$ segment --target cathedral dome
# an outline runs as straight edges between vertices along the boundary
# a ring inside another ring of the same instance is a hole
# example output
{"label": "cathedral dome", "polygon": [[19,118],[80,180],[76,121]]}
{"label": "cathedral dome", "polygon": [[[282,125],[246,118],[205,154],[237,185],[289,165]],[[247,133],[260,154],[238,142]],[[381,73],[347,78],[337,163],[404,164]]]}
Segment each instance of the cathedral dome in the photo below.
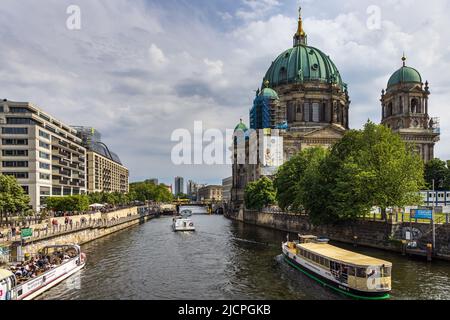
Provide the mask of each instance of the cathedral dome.
{"label": "cathedral dome", "polygon": [[249,130],[248,129],[246,125],[244,124],[242,120],[241,120],[239,124],[236,126],[234,131],[237,132],[235,131],[241,130],[245,132]]}
{"label": "cathedral dome", "polygon": [[404,66],[403,67],[396,71],[390,78],[388,82],[388,87],[389,87],[402,83],[417,83],[421,84],[422,82],[422,78],[419,72],[415,69],[410,67]]}
{"label": "cathedral dome", "polygon": [[266,97],[270,99],[278,100],[279,98],[279,97],[276,91],[270,88],[266,87],[261,92],[260,96]]}
{"label": "cathedral dome", "polygon": [[311,81],[318,81],[326,83],[338,85],[343,89],[346,87],[342,80],[340,73],[331,59],[319,49],[301,44],[299,44],[287,50],[277,57],[265,75],[265,80],[269,81],[270,85],[274,87],[285,84],[296,83],[301,83]]}
{"label": "cathedral dome", "polygon": [[406,58],[404,54],[402,58],[403,64],[403,66],[392,75],[389,80],[387,86],[388,88],[397,85],[401,83],[415,83],[422,84],[422,78],[420,74],[416,69],[406,66]]}

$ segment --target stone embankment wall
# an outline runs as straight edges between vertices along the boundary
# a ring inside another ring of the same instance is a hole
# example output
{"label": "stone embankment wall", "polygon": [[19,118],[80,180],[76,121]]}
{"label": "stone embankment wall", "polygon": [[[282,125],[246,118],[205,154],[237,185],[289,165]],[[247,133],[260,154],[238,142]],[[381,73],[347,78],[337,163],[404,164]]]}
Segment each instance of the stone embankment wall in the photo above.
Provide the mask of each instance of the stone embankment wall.
{"label": "stone embankment wall", "polygon": [[[46,246],[50,245],[69,244],[73,243],[81,245],[100,238],[141,223],[146,221],[152,218],[152,216],[145,216],[138,214],[138,207],[134,207],[98,215],[95,220],[102,219],[93,226],[81,227],[79,229],[71,230],[62,233],[52,234],[47,237],[43,237],[37,240],[33,239],[26,241],[23,246],[22,253],[34,255],[41,249]],[[81,224],[81,220],[82,216],[70,218],[77,218],[77,222]],[[90,217],[93,221],[94,218],[90,215],[85,217],[88,222]],[[62,219],[62,225],[64,225],[64,218],[56,218],[58,219]]]}
{"label": "stone embankment wall", "polygon": [[[401,240],[405,238],[405,234],[408,230],[414,234],[414,239],[420,238],[420,244],[432,243],[432,233],[430,224],[400,222],[399,223],[391,222],[387,223],[383,221],[362,220],[351,223],[332,225],[313,226],[307,215],[297,215],[282,213],[263,213],[254,211],[242,210],[234,213],[227,213],[226,217],[246,223],[292,233],[312,234],[325,237],[336,241],[398,252],[402,252],[402,245]],[[441,224],[436,226],[436,243],[435,256],[439,258],[450,260],[450,224]]]}

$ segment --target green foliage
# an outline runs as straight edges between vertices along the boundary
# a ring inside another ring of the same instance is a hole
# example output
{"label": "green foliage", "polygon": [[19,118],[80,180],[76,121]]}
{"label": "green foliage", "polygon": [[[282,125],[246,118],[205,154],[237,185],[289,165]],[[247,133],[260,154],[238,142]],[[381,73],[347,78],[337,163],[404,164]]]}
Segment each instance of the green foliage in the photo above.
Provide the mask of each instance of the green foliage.
{"label": "green foliage", "polygon": [[55,211],[81,212],[89,210],[89,197],[86,195],[72,195],[74,196],[54,197],[48,197],[45,202],[47,206],[47,209]]}
{"label": "green foliage", "polygon": [[176,195],[175,198],[184,200],[185,199],[189,199],[189,196],[188,195],[183,193],[180,193]]}
{"label": "green foliage", "polygon": [[384,210],[389,207],[402,207],[408,205],[421,204],[421,199],[418,192],[424,185],[423,173],[424,169],[423,163],[419,156],[413,152],[413,148],[402,141],[401,137],[382,125],[378,125],[368,122],[362,130],[354,130],[347,132],[341,141],[334,145],[330,152],[325,151],[318,148],[308,149],[295,156],[281,167],[275,179],[278,204],[284,209],[305,210],[314,224],[322,224],[353,220],[369,213],[372,207],[377,206]]}
{"label": "green foliage", "polygon": [[248,184],[245,189],[245,204],[248,209],[261,210],[263,207],[274,204],[276,199],[276,192],[272,180],[266,177],[264,177],[256,181]]}
{"label": "green foliage", "polygon": [[118,192],[114,192],[112,193],[92,193],[88,195],[90,204],[98,203],[103,204],[105,203],[113,205],[126,205],[133,201],[132,194],[126,194]]}
{"label": "green foliage", "polygon": [[18,184],[16,179],[14,177],[2,175],[0,173],[0,221],[3,219],[3,215],[7,213],[12,214],[16,214],[23,211],[29,209],[30,198],[25,193],[22,187]]}
{"label": "green foliage", "polygon": [[[412,151],[412,147],[405,145],[400,136],[394,133],[386,127],[368,122],[362,131],[353,130],[347,133],[342,140],[333,147],[329,156],[321,164],[319,169],[320,175],[317,183],[311,185],[310,191],[313,196],[305,205],[309,210],[313,223],[335,222],[339,221],[352,220],[369,213],[372,206],[378,206],[384,210],[389,207],[402,207],[408,205],[420,204],[421,200],[418,191],[424,186],[423,173],[423,163],[419,156]],[[322,202],[320,206],[316,205],[318,201]]]}
{"label": "green foliage", "polygon": [[314,182],[314,178],[317,173],[318,167],[322,159],[324,159],[328,153],[326,149],[318,147],[319,148],[309,148],[299,153],[293,157],[287,162],[279,168],[274,180],[274,184],[276,191],[277,202],[280,208],[284,210],[299,211],[305,210],[303,204],[308,194],[308,190],[311,182]]}
{"label": "green foliage", "polygon": [[433,184],[433,179],[435,183],[435,190],[450,190],[450,167],[448,166],[450,162],[446,162],[439,159],[434,159],[425,164],[425,181],[428,189],[432,190]]}
{"label": "green foliage", "polygon": [[173,201],[173,196],[166,186],[162,185],[156,185],[152,183],[146,182],[139,182],[130,184],[130,192],[133,196],[133,200],[144,201],[167,202]]}

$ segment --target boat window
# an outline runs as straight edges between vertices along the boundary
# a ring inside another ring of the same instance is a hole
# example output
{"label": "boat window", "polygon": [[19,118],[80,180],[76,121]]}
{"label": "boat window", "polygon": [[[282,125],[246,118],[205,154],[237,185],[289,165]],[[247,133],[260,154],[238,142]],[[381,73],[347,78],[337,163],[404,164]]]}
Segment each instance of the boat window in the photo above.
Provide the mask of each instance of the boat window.
{"label": "boat window", "polygon": [[366,278],[366,268],[357,268],[356,271],[356,276],[359,278]]}
{"label": "boat window", "polygon": [[355,276],[355,268],[351,266],[349,266],[348,269],[348,275],[351,276]]}
{"label": "boat window", "polygon": [[320,263],[321,265],[325,265],[325,259],[322,257],[320,257]]}
{"label": "boat window", "polygon": [[383,270],[383,276],[386,277],[391,277],[391,267],[384,267]]}

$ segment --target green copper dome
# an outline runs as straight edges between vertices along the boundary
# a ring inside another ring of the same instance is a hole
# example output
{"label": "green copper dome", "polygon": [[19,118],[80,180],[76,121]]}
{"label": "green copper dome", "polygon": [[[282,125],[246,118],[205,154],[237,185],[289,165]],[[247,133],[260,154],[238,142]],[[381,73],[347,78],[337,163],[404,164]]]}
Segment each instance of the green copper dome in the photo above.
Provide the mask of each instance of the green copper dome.
{"label": "green copper dome", "polygon": [[234,131],[236,131],[241,130],[245,132],[249,130],[248,129],[246,125],[242,122],[242,119],[241,122],[236,126]]}
{"label": "green copper dome", "polygon": [[264,97],[266,97],[270,99],[274,99],[278,100],[279,98],[279,97],[276,91],[270,88],[264,88],[261,93],[260,95]]}
{"label": "green copper dome", "polygon": [[300,44],[287,50],[277,57],[267,72],[264,80],[268,80],[271,87],[275,87],[279,85],[294,83],[299,83],[311,81],[318,81],[326,83],[332,83],[340,86],[343,91],[347,86],[342,80],[340,73],[330,58],[318,49],[302,44]]}
{"label": "green copper dome", "polygon": [[422,83],[422,78],[419,72],[415,69],[410,67],[404,66],[403,67],[396,71],[390,78],[388,82],[388,87],[389,87],[402,83]]}

